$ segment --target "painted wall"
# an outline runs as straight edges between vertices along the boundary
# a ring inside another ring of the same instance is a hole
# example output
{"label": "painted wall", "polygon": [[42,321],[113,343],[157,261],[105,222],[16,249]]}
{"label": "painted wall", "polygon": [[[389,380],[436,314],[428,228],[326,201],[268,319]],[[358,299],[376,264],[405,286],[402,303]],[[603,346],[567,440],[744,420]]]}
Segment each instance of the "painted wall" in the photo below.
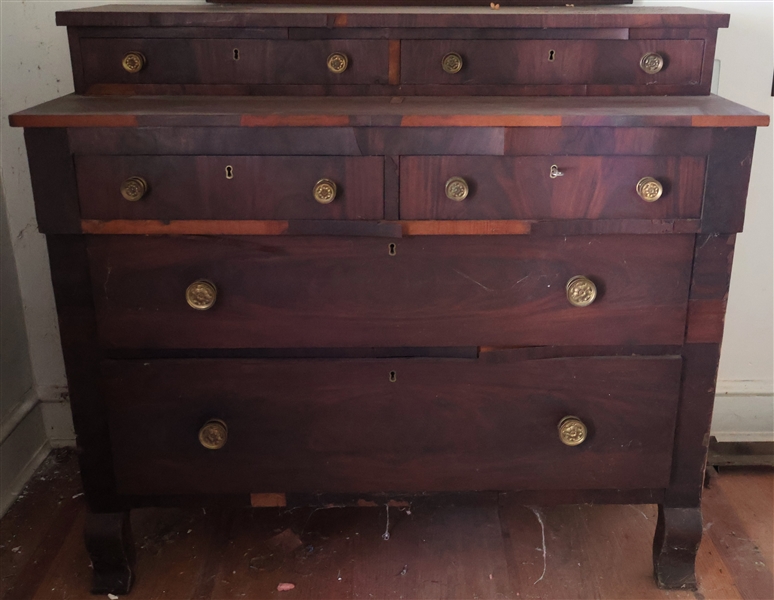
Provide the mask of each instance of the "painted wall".
{"label": "painted wall", "polygon": [[[106,4],[102,1],[88,2],[30,0],[0,2],[2,45],[0,116],[0,158],[8,209],[8,217],[26,319],[35,384],[42,401],[48,429],[59,444],[73,434],[67,423],[67,405],[61,401],[66,383],[60,350],[44,240],[36,231],[31,191],[21,131],[7,127],[7,114],[73,91],[65,29],[54,26],[54,11]],[[720,436],[750,439],[774,439],[774,418],[771,407],[774,396],[772,338],[772,129],[759,130],[745,230],[738,239],[718,389],[719,394],[714,429]],[[717,56],[721,63],[719,94],[772,115],[771,83],[772,71],[772,2],[739,0],[730,2],[637,2],[649,5],[680,5],[731,13],[731,28],[720,32]]]}

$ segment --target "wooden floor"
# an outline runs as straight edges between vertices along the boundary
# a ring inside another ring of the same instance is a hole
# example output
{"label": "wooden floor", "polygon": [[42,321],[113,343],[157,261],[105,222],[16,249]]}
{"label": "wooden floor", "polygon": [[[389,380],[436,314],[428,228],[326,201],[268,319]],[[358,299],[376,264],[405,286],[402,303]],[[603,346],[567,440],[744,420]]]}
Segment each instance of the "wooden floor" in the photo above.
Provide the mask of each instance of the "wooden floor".
{"label": "wooden floor", "polygon": [[[133,599],[330,598],[465,598],[563,599],[584,598],[646,599],[771,599],[774,595],[772,572],[774,565],[774,470],[726,470],[706,490],[704,505],[705,532],[697,563],[699,592],[668,592],[657,589],[652,579],[650,550],[655,524],[655,506],[569,506],[545,508],[519,506],[495,495],[484,495],[451,505],[438,505],[425,500],[389,512],[389,540],[382,539],[387,523],[385,508],[267,509],[143,509],[132,512],[138,558]],[[88,598],[91,571],[81,538],[85,511],[75,459],[67,454],[50,457],[0,524],[0,596],[5,599]],[[291,591],[276,591],[279,583],[295,584]]]}

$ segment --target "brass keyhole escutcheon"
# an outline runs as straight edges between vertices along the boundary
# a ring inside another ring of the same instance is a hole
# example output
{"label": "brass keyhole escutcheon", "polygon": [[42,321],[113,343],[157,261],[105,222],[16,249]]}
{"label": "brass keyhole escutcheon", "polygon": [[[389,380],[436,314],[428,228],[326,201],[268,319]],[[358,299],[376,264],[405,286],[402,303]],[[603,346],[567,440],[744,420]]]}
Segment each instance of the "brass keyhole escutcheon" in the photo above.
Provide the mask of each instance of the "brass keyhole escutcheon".
{"label": "brass keyhole escutcheon", "polygon": [[660,54],[653,52],[649,52],[642,56],[640,63],[640,67],[646,74],[653,75],[659,73],[663,68],[665,63],[663,58]]}
{"label": "brass keyhole escutcheon", "polygon": [[659,181],[652,177],[644,177],[637,183],[636,190],[640,197],[647,202],[654,202],[661,198],[663,193],[663,186]]}
{"label": "brass keyhole escutcheon", "polygon": [[217,295],[217,289],[214,283],[201,279],[194,282],[188,286],[185,296],[188,304],[191,308],[198,310],[207,310],[213,307],[216,301]]}
{"label": "brass keyhole escutcheon", "polygon": [[448,198],[454,201],[462,201],[467,198],[469,191],[469,184],[461,177],[452,177],[445,183],[445,193]]}
{"label": "brass keyhole escutcheon", "polygon": [[327,57],[327,66],[330,71],[335,74],[343,73],[348,68],[349,60],[346,54],[339,52],[334,52]]}
{"label": "brass keyhole escutcheon", "polygon": [[583,422],[578,417],[572,416],[566,416],[558,423],[558,428],[560,440],[566,445],[571,446],[575,446],[579,445],[585,441],[587,437],[587,428]]}
{"label": "brass keyhole escutcheon", "polygon": [[120,192],[124,199],[134,202],[143,198],[147,193],[149,188],[147,182],[142,177],[136,176],[132,176],[125,180],[120,187]]}
{"label": "brass keyhole escutcheon", "polygon": [[231,165],[227,165],[225,168],[226,179],[230,179],[229,180],[233,179],[234,175],[233,167]]}
{"label": "brass keyhole escutcheon", "polygon": [[397,380],[397,375],[396,371],[390,371],[389,376],[389,381],[392,382],[396,382]]}
{"label": "brass keyhole escutcheon", "polygon": [[391,242],[388,246],[388,255],[391,256],[395,256],[396,254],[396,244]]}
{"label": "brass keyhole escutcheon", "polygon": [[571,305],[578,307],[587,307],[595,301],[597,294],[597,289],[595,284],[588,278],[584,276],[574,276],[568,282],[566,286],[566,292],[567,298]]}
{"label": "brass keyhole escutcheon", "polygon": [[313,189],[313,196],[315,200],[321,204],[329,204],[336,198],[337,192],[337,185],[331,179],[324,178],[317,181]]}
{"label": "brass keyhole escutcheon", "polygon": [[210,419],[199,431],[198,438],[202,446],[210,450],[216,450],[220,449],[226,444],[228,435],[228,428],[225,422],[219,419]]}
{"label": "brass keyhole escutcheon", "polygon": [[128,73],[139,73],[146,65],[146,58],[140,51],[131,51],[125,55],[122,61],[122,66]]}
{"label": "brass keyhole escutcheon", "polygon": [[462,69],[463,63],[461,55],[455,52],[451,52],[442,57],[442,67],[445,72],[450,74],[454,74],[458,73]]}

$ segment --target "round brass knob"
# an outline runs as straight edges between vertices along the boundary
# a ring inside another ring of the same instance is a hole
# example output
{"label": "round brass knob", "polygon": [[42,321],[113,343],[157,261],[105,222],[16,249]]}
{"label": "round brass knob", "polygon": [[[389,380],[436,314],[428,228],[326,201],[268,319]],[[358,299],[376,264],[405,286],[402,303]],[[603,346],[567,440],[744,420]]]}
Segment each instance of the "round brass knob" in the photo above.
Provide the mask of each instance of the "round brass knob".
{"label": "round brass knob", "polygon": [[198,437],[202,446],[208,449],[213,450],[221,449],[227,443],[228,430],[227,425],[222,420],[216,419],[210,419],[199,431]]}
{"label": "round brass knob", "polygon": [[469,191],[469,187],[466,181],[461,177],[452,177],[445,183],[445,193],[448,198],[455,201],[461,201],[468,197]]}
{"label": "round brass knob", "polygon": [[313,196],[316,201],[322,204],[329,204],[335,199],[337,192],[337,186],[331,179],[323,178],[316,183],[313,189]]}
{"label": "round brass knob", "polygon": [[575,446],[579,445],[585,441],[587,436],[587,429],[584,423],[578,417],[572,416],[566,416],[559,422],[558,427],[560,440],[566,445],[571,446]]}
{"label": "round brass knob", "polygon": [[142,177],[136,176],[132,176],[125,180],[120,187],[120,192],[124,199],[131,201],[137,201],[143,198],[149,189],[146,181]]}
{"label": "round brass knob", "polygon": [[122,65],[125,70],[130,73],[139,73],[146,65],[146,58],[140,51],[132,51],[125,55],[122,61]]}
{"label": "round brass knob", "polygon": [[594,283],[588,278],[584,276],[574,276],[567,282],[566,289],[567,298],[571,305],[579,307],[585,307],[593,303],[597,295],[597,289]]}
{"label": "round brass knob", "polygon": [[211,282],[203,279],[196,281],[189,285],[186,291],[186,300],[189,306],[197,310],[207,310],[214,306],[217,296],[217,287]]}
{"label": "round brass knob", "polygon": [[662,70],[664,66],[664,59],[660,54],[653,52],[649,52],[642,56],[640,63],[640,68],[646,73],[650,75],[656,74]]}
{"label": "round brass knob", "polygon": [[451,74],[456,74],[461,70],[463,65],[463,61],[461,55],[455,52],[452,52],[445,55],[442,59],[442,67],[445,72]]}
{"label": "round brass knob", "polygon": [[334,52],[327,57],[327,66],[330,71],[335,74],[343,73],[348,67],[349,60],[346,54],[339,52]]}
{"label": "round brass knob", "polygon": [[636,190],[639,196],[644,200],[648,202],[655,202],[663,195],[663,186],[657,179],[650,177],[644,177],[637,182]]}

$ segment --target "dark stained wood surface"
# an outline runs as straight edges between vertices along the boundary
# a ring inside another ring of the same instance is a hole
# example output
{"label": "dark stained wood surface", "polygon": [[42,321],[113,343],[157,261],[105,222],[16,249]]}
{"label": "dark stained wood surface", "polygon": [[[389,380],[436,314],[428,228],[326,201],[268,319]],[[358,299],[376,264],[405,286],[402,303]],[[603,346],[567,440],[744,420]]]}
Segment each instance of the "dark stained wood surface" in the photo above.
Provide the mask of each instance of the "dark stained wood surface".
{"label": "dark stained wood surface", "polygon": [[[420,157],[410,156],[401,158],[401,219],[614,219],[621,218],[646,219],[696,218],[700,216],[705,174],[705,159],[696,157],[578,157],[554,156],[503,158],[491,157]],[[646,176],[655,177],[666,188],[663,195],[657,202],[646,202],[636,192],[637,181]],[[463,177],[470,187],[468,197],[461,201],[450,200],[445,193],[445,183],[452,177]],[[550,173],[554,164],[563,175],[552,179]]]}
{"label": "dark stained wood surface", "polygon": [[[366,238],[283,237],[181,238],[122,236],[93,236],[89,240],[100,340],[111,348],[194,348],[432,346],[584,344],[679,344],[683,340],[693,235],[653,236],[587,237],[415,237],[392,241]],[[219,288],[219,299],[210,311],[194,311],[185,303],[186,286],[200,278],[212,280]],[[599,298],[587,308],[571,307],[566,298],[565,283],[576,274],[590,277],[599,288]]]}
{"label": "dark stained wood surface", "polygon": [[[120,219],[325,219],[378,220],[384,217],[383,184],[383,161],[381,157],[282,157],[226,156],[80,156],[75,159],[82,218],[99,220]],[[150,191],[139,201],[127,201],[121,196],[120,187],[123,181],[132,176],[141,176],[147,183]],[[317,181],[325,177],[337,184],[337,195],[330,204],[321,204],[314,199],[313,189]]]}
{"label": "dark stained wood surface", "polygon": [[749,127],[769,125],[769,116],[716,96],[700,97],[655,97],[647,99],[632,97],[592,98],[444,98],[406,97],[394,102],[389,98],[370,97],[362,98],[219,97],[211,98],[200,96],[172,97],[89,97],[69,95],[10,116],[10,125],[25,127],[143,127],[188,126],[194,127],[289,126],[339,127],[343,126],[430,127],[559,127],[567,126],[590,127],[618,126],[629,127]]}
{"label": "dark stained wood surface", "polygon": [[735,244],[735,235],[712,235],[697,235],[688,310],[688,321],[686,331],[686,343],[721,343],[723,335],[724,322]]}
{"label": "dark stained wood surface", "polygon": [[[282,360],[111,361],[103,365],[117,480],[122,494],[291,492],[402,492],[578,488],[639,489],[664,486],[668,483],[680,372],[680,357],[558,358],[554,359],[494,364],[466,360],[408,359],[354,361]],[[558,422],[567,414],[581,418],[589,429],[589,438],[580,446],[568,447],[559,440]],[[221,450],[205,450],[198,441],[198,430],[211,418],[221,419],[228,427],[228,439]]]}

